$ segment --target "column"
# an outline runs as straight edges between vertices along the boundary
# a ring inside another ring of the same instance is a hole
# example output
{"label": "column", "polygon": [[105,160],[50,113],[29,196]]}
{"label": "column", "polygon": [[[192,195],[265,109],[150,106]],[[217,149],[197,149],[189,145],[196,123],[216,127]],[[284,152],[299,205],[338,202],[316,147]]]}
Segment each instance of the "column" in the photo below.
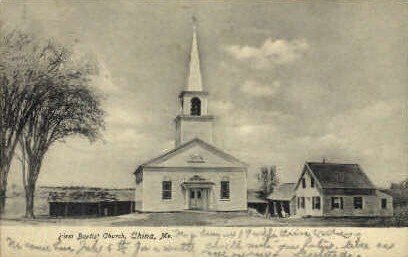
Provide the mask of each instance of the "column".
{"label": "column", "polygon": [[185,205],[185,209],[189,209],[189,194],[190,190],[186,188],[184,191]]}
{"label": "column", "polygon": [[275,217],[277,214],[278,216],[277,212],[276,201],[273,201],[273,209]]}
{"label": "column", "polygon": [[117,206],[118,202],[116,200],[114,203],[114,209],[113,214],[114,216],[118,215],[118,210]]}
{"label": "column", "polygon": [[134,202],[132,201],[130,201],[130,208],[129,213],[133,213],[134,206],[133,208],[134,205]]}
{"label": "column", "polygon": [[101,202],[98,202],[98,216],[102,216],[101,206]]}
{"label": "column", "polygon": [[68,207],[69,203],[64,203],[64,217],[68,216]]}

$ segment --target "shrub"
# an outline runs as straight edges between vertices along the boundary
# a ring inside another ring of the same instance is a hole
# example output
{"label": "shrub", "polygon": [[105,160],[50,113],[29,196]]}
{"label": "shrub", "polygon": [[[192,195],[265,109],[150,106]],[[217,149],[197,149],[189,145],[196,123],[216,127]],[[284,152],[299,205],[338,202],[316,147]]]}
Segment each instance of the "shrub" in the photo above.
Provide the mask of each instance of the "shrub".
{"label": "shrub", "polygon": [[408,225],[408,206],[396,206],[394,209],[394,215],[391,219],[390,225],[392,226],[407,227]]}

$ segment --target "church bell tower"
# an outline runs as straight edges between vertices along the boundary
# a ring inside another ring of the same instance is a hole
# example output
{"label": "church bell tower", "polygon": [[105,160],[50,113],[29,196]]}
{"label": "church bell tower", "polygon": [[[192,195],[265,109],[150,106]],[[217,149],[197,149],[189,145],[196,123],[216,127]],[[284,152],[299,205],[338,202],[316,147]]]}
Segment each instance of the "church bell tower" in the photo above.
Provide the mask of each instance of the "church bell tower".
{"label": "church bell tower", "polygon": [[208,92],[203,90],[198,46],[196,27],[194,23],[193,28],[193,35],[190,56],[187,81],[185,89],[179,94],[179,98],[181,106],[179,116],[178,114],[175,120],[176,126],[176,138],[175,142],[177,146],[183,143],[191,140],[195,138],[199,138],[204,141],[211,144],[213,143],[213,132],[212,134],[213,126],[214,116],[208,115],[207,109],[208,103]]}

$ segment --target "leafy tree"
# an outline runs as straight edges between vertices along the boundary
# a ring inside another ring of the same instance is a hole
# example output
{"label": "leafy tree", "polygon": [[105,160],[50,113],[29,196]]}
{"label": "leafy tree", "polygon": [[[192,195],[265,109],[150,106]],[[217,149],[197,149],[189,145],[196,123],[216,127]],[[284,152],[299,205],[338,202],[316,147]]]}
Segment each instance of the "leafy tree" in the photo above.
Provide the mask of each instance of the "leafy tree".
{"label": "leafy tree", "polygon": [[57,53],[51,58],[47,57],[45,53],[49,50],[47,45],[41,46],[31,37],[26,34],[16,31],[1,33],[0,44],[0,217],[4,212],[8,176],[11,164],[13,158],[20,138],[26,123],[45,98],[52,97],[56,84],[50,83],[55,75],[54,71],[59,63],[58,61],[59,57]]}
{"label": "leafy tree", "polygon": [[406,179],[398,183],[392,183],[389,190],[391,195],[393,196],[393,203],[394,207],[399,206],[403,206],[407,207],[408,205],[408,179]]}
{"label": "leafy tree", "polygon": [[75,86],[71,87],[64,87],[60,88],[59,96],[43,102],[42,108],[35,113],[30,119],[24,131],[21,141],[21,148],[26,157],[27,171],[23,175],[23,180],[26,197],[26,217],[31,218],[35,217],[33,211],[35,186],[40,172],[43,159],[52,144],[56,142],[64,140],[66,137],[74,135],[81,135],[92,141],[98,137],[100,129],[103,127],[103,112],[100,107],[99,100],[91,90],[84,86]]}
{"label": "leafy tree", "polygon": [[73,54],[66,48],[52,41],[42,42],[22,32],[14,31],[5,35],[0,42],[0,171],[0,213],[4,212],[7,179],[11,162],[15,153],[17,145],[20,143],[22,154],[22,166],[24,187],[27,201],[26,216],[33,217],[33,202],[35,186],[41,167],[44,156],[52,144],[58,141],[62,141],[67,137],[73,135],[82,135],[93,141],[98,137],[100,129],[103,128],[103,111],[100,106],[100,98],[90,87],[91,77],[96,71],[95,66],[88,60],[75,61]]}

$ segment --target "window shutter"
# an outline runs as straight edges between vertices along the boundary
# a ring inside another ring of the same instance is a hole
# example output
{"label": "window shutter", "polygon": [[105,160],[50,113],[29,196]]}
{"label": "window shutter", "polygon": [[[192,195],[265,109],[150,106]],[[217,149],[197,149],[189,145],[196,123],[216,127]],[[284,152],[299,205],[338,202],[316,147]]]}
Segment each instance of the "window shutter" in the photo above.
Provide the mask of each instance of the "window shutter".
{"label": "window shutter", "polygon": [[343,197],[340,197],[340,209],[343,209]]}

